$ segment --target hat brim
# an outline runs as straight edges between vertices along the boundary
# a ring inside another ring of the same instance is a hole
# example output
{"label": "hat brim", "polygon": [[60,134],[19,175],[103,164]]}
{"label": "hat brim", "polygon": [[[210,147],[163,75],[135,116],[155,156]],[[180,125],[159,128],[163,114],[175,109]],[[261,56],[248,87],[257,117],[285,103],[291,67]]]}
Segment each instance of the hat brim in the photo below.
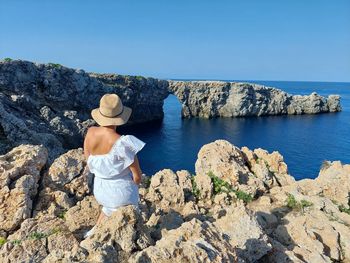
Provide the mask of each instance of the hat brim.
{"label": "hat brim", "polygon": [[115,125],[119,126],[125,124],[129,119],[131,115],[132,111],[132,109],[128,107],[124,106],[123,111],[119,116],[115,117],[106,117],[101,114],[99,110],[99,108],[92,110],[91,115],[92,117],[96,122],[98,124],[101,126],[108,126]]}

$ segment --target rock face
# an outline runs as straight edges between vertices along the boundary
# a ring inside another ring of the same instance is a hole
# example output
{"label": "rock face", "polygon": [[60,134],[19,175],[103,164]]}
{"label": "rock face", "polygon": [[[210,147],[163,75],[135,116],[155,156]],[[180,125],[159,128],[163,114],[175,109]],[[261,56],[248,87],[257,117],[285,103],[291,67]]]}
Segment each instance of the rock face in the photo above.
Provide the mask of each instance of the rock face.
{"label": "rock face", "polygon": [[94,226],[101,208],[91,193],[88,176],[83,173],[85,163],[81,149],[68,151],[46,166],[47,152],[42,146],[21,145],[0,158],[1,199],[0,208],[0,262],[155,262],[301,262],[350,262],[350,248],[349,165],[344,165],[339,162],[326,162],[315,180],[305,179],[297,182],[289,175],[287,166],[278,152],[270,153],[262,149],[249,150],[246,146],[240,149],[224,140],[219,140],[203,146],[198,154],[195,177],[185,170],[175,172],[168,169],[160,171],[150,178],[144,178],[139,188],[140,198],[139,210],[133,206],[121,207],[97,227],[91,236],[83,240],[84,233]]}
{"label": "rock face", "polygon": [[315,93],[307,96],[303,96],[297,95],[293,96],[281,90],[256,84],[228,82],[212,81],[193,81],[189,82],[179,81],[169,81],[169,89],[178,97],[182,104],[182,116],[186,118],[195,117],[209,118],[216,117],[236,117],[255,116],[272,115],[295,114],[313,114],[325,112],[334,112],[341,111],[340,100],[340,96],[336,95],[330,95],[327,99]]}
{"label": "rock face", "polygon": [[47,150],[40,146],[22,145],[15,148],[5,155],[0,156],[0,223],[1,221],[0,232],[5,231],[7,232],[15,230],[24,219],[31,217],[33,205],[33,201],[37,193],[39,179],[41,170],[46,163],[47,159]]}
{"label": "rock face", "polygon": [[30,62],[16,60],[8,62],[4,61],[0,63],[0,151],[4,152],[10,147],[24,143],[42,144],[49,149],[49,154],[51,161],[68,149],[80,147],[82,143],[82,139],[87,127],[93,124],[90,115],[92,109],[98,107],[100,98],[106,93],[115,93],[119,95],[124,103],[134,109],[129,123],[144,122],[163,118],[163,101],[168,95],[168,82],[149,78],[124,76],[116,75],[99,75],[86,73],[82,70],[71,69],[57,64],[37,64]]}

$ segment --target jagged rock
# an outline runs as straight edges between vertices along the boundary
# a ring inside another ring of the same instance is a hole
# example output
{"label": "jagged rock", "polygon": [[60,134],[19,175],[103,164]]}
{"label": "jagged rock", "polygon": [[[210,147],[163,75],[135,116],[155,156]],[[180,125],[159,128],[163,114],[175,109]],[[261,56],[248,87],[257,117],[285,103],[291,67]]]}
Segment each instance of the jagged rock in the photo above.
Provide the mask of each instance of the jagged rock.
{"label": "jagged rock", "polygon": [[128,262],[152,262],[163,263],[172,261],[173,262],[235,262],[239,262],[236,253],[235,248],[231,246],[227,240],[223,237],[221,232],[210,222],[202,222],[196,219],[192,219],[192,220],[183,224],[179,228],[169,231],[153,246],[147,248],[142,251],[135,254]]}
{"label": "jagged rock", "polygon": [[35,204],[33,214],[34,217],[39,216],[46,215],[44,214],[55,216],[57,216],[63,213],[68,210],[68,209],[74,205],[74,200],[68,196],[68,194],[62,191],[57,190],[55,191],[48,187],[46,187],[40,191]]}
{"label": "jagged rock", "polygon": [[246,262],[256,262],[270,251],[272,247],[268,240],[267,235],[263,231],[254,216],[248,212],[246,208],[242,205],[238,205],[237,207],[229,207],[226,211],[226,215],[221,217],[214,222],[215,226],[222,231],[223,235],[228,239],[231,246],[236,248],[237,255]]}
{"label": "jagged rock", "polygon": [[336,202],[350,208],[350,165],[342,165],[340,161],[333,162],[327,162],[321,170],[318,177],[314,181],[319,185],[322,190],[323,195]]}
{"label": "jagged rock", "polygon": [[82,238],[85,232],[90,229],[95,225],[101,209],[99,205],[93,196],[87,196],[81,201],[77,203],[74,207],[70,208],[67,212],[63,214],[64,220],[65,218],[65,223],[70,231],[80,238]]}
{"label": "jagged rock", "polygon": [[0,156],[0,223],[1,221],[0,230],[11,231],[15,230],[23,220],[31,216],[33,204],[33,200],[37,194],[38,182],[40,178],[40,173],[47,160],[48,154],[46,149],[42,146],[22,145],[15,148],[5,155]]}
{"label": "jagged rock", "polygon": [[169,209],[179,210],[184,205],[185,201],[185,193],[183,188],[181,187],[178,175],[169,169],[165,169],[158,172],[152,177],[150,185],[149,190],[146,196],[146,200],[147,200],[163,210],[164,211],[169,211]]}
{"label": "jagged rock", "polygon": [[104,259],[104,252],[100,250],[103,246],[107,247],[111,251],[112,255],[105,255],[109,257],[113,256],[113,261],[110,258],[110,262],[124,262],[128,259],[133,252],[144,249],[153,244],[153,241],[149,235],[148,231],[143,222],[140,214],[135,206],[124,206],[126,207],[121,207],[110,216],[103,224],[97,225],[93,234],[85,240],[81,242],[81,246],[87,250],[89,254],[88,259],[99,258]]}
{"label": "jagged rock", "polygon": [[[249,193],[254,196],[259,193],[259,195],[275,185],[274,180],[276,176],[264,162],[258,163],[255,160],[253,164],[254,158],[257,158],[255,154],[251,152],[245,147],[242,152],[239,148],[224,140],[217,140],[212,143],[204,145],[200,150],[198,154],[198,158],[195,164],[196,174],[195,180],[204,198],[210,198],[212,194],[211,180],[207,177],[211,174],[229,183],[238,189]],[[283,182],[288,180],[293,181],[289,175],[286,174],[281,176]],[[266,153],[266,159],[271,160],[272,158],[269,159],[268,153]]]}
{"label": "jagged rock", "polygon": [[275,151],[270,154],[267,151],[260,148],[256,149],[253,152],[246,147],[242,147],[242,151],[248,166],[252,172],[270,188],[276,186],[282,186],[292,184],[296,181],[292,176],[288,174],[287,164],[284,162],[283,157],[279,152]]}
{"label": "jagged rock", "polygon": [[281,90],[256,84],[215,81],[169,81],[169,89],[178,97],[182,104],[182,116],[187,118],[192,117],[212,118],[213,117],[231,117],[254,116],[270,115],[293,114],[314,114],[324,112],[332,112],[341,111],[340,100],[340,96],[336,95],[330,95],[327,99],[314,93],[305,96],[295,95],[291,95]]}
{"label": "jagged rock", "polygon": [[38,219],[27,219],[21,224],[21,228],[7,238],[7,242],[0,248],[0,261],[5,263],[16,262],[42,262],[47,256],[51,255],[57,257],[62,257],[64,253],[78,247],[78,242],[64,224],[63,220],[53,217],[42,217]]}
{"label": "jagged rock", "polygon": [[97,108],[101,97],[107,93],[115,93],[119,95],[125,105],[134,108],[129,124],[159,119],[163,117],[163,101],[168,95],[168,82],[156,79],[108,74],[103,75],[86,73],[82,70],[68,68],[57,64],[38,64],[26,61],[15,60],[11,61],[0,61],[0,123],[1,137],[5,137],[6,143],[1,145],[0,153],[9,148],[22,143],[43,144],[49,151],[50,162],[68,149],[81,147],[85,130],[94,123],[91,119],[90,113],[92,108]]}
{"label": "jagged rock", "polygon": [[81,148],[77,149],[71,150],[57,158],[52,164],[49,169],[43,180],[43,184],[45,187],[49,187],[54,190],[57,190],[65,192],[69,195],[74,197],[77,200],[82,200],[84,197],[92,192],[91,188],[92,182],[92,174],[90,173],[83,174],[86,165],[86,161]]}

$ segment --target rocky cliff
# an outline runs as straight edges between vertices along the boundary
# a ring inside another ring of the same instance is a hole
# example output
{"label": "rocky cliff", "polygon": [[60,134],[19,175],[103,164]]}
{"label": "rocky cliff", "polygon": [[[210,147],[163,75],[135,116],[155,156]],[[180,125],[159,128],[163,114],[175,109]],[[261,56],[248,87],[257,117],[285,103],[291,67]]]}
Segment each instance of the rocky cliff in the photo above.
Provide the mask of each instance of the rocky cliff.
{"label": "rocky cliff", "polygon": [[93,235],[83,241],[83,233],[94,225],[100,208],[91,193],[92,175],[83,176],[83,172],[86,164],[81,149],[70,150],[59,157],[50,165],[46,165],[49,152],[42,146],[20,145],[0,157],[0,262],[156,262],[318,262],[350,262],[350,209],[349,204],[350,182],[350,165],[344,165],[339,162],[325,162],[317,179],[296,181],[289,175],[287,166],[279,152],[270,153],[262,149],[239,148],[221,139],[201,147],[195,166],[195,176],[184,170],[175,172],[167,169],[160,171],[151,177],[145,177],[139,189],[141,201],[139,210],[127,205],[114,212],[110,218],[97,227]]}
{"label": "rocky cliff", "polygon": [[314,114],[326,112],[334,112],[341,111],[340,98],[338,95],[331,95],[325,98],[315,93],[305,96],[295,95],[293,96],[283,91],[278,89],[255,84],[230,82],[210,81],[169,81],[169,89],[178,97],[182,104],[182,116],[186,118],[195,117],[209,118],[216,117],[236,117],[255,116],[272,115],[295,114]]}
{"label": "rocky cliff", "polygon": [[38,145],[42,144],[48,149],[50,162],[68,149],[81,147],[85,130],[94,123],[90,118],[91,109],[98,107],[100,97],[106,93],[116,93],[121,97],[126,106],[132,107],[133,111],[129,124],[159,120],[163,117],[163,101],[170,93],[174,93],[182,103],[182,116],[187,117],[202,117],[206,118],[220,116],[226,117],[272,115],[283,114],[311,114],[323,112],[341,111],[339,96],[331,95],[326,99],[314,93],[308,96],[292,96],[280,90],[252,84],[216,82],[184,82],[160,80],[135,76],[125,76],[114,74],[105,74],[87,73],[82,70],[68,68],[57,64],[38,64],[25,61],[17,60],[15,61],[0,61],[0,153],[4,153],[12,147],[25,143]]}
{"label": "rocky cliff", "polygon": [[79,147],[82,143],[82,137],[87,127],[93,124],[90,115],[91,110],[98,106],[101,96],[106,93],[117,93],[126,105],[133,108],[130,124],[154,120],[163,118],[163,101],[168,95],[168,83],[165,81],[149,78],[116,75],[112,74],[89,74],[83,71],[64,67],[58,64],[38,64],[30,62],[17,60],[18,61],[0,61],[0,151],[4,152],[7,147],[23,143],[42,144],[49,149],[50,160],[68,149]]}

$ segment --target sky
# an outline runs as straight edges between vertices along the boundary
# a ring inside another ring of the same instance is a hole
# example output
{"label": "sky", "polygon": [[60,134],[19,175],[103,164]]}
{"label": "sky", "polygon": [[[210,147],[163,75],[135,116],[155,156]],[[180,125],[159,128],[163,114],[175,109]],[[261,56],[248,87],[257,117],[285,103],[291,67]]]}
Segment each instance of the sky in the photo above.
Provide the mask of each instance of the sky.
{"label": "sky", "polygon": [[150,76],[167,79],[198,79],[327,81],[350,82],[350,0],[263,0],[221,1],[195,0],[138,0],[113,1],[65,0],[56,1],[44,0],[29,1],[9,0],[0,0],[0,58],[21,59],[44,63],[51,62],[88,71]]}

